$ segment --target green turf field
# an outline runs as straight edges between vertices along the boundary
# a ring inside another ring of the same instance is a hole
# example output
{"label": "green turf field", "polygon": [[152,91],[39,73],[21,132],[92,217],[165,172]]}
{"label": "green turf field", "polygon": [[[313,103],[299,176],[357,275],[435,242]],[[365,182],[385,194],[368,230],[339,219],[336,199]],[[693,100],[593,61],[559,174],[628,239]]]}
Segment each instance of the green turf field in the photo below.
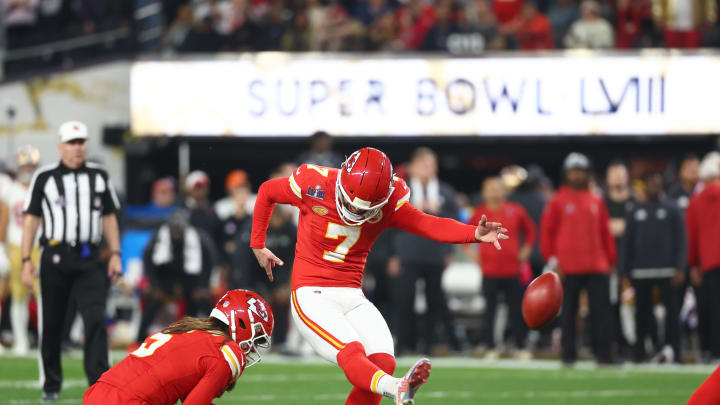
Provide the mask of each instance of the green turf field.
{"label": "green turf field", "polygon": [[[691,367],[675,368],[655,367],[604,369],[596,370],[592,365],[583,364],[573,369],[562,369],[554,362],[525,362],[501,361],[492,363],[470,359],[436,359],[430,381],[419,393],[416,401],[417,405],[524,404],[584,404],[639,404],[684,404],[691,393],[713,369],[708,367]],[[216,404],[309,404],[343,404],[350,387],[339,369],[317,361],[301,362],[274,356],[264,362],[245,371],[233,392],[224,395]],[[39,404],[40,391],[37,384],[37,359],[0,357],[0,404]],[[80,358],[77,354],[63,359],[65,380],[65,387],[61,395],[62,403],[78,404],[86,387]],[[399,371],[407,368],[412,359],[402,359]]]}

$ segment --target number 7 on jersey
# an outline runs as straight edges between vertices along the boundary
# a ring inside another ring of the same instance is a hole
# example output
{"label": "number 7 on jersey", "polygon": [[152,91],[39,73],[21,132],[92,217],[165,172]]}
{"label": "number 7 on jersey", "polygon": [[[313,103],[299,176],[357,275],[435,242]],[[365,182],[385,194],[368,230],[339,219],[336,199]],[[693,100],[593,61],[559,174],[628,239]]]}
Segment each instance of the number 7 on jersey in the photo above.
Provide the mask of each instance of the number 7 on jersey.
{"label": "number 7 on jersey", "polygon": [[330,222],[328,226],[325,237],[331,239],[337,240],[340,236],[346,238],[338,245],[334,251],[324,251],[322,259],[337,263],[345,262],[345,257],[351,248],[359,239],[361,231],[361,227],[354,227],[346,226]]}

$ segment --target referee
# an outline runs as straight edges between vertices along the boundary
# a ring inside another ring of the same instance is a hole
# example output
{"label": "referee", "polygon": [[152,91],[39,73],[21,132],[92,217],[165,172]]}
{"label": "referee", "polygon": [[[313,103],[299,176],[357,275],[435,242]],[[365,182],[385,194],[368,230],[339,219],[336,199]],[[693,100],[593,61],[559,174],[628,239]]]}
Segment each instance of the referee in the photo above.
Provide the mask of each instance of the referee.
{"label": "referee", "polygon": [[[90,385],[94,384],[104,371],[109,370],[107,333],[105,326],[105,312],[109,286],[121,273],[118,224],[116,214],[120,204],[105,170],[99,166],[85,161],[86,153],[87,127],[82,122],[72,121],[60,125],[58,147],[61,157],[61,162],[40,168],[33,176],[24,210],[25,214],[22,242],[23,265],[22,269],[23,283],[31,286],[37,271],[29,257],[42,219],[42,230],[39,241],[43,248],[39,268],[40,289],[39,318],[40,353],[42,362],[40,372],[44,401],[58,401],[62,380],[60,355],[64,321],[70,296],[74,297],[83,320],[85,333],[84,350],[84,368]],[[112,254],[105,272],[99,257],[99,246],[104,235]]]}

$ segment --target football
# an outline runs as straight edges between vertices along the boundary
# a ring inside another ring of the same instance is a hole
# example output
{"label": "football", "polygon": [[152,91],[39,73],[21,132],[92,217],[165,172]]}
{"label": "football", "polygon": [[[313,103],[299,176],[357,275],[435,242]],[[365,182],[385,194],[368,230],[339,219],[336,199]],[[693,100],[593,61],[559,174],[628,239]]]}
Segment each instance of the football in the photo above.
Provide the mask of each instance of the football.
{"label": "football", "polygon": [[551,322],[558,314],[561,308],[563,300],[563,291],[562,284],[559,277],[556,273],[552,272],[541,275],[533,280],[528,287],[524,295],[522,302],[522,311],[525,322],[532,329],[539,329]]}

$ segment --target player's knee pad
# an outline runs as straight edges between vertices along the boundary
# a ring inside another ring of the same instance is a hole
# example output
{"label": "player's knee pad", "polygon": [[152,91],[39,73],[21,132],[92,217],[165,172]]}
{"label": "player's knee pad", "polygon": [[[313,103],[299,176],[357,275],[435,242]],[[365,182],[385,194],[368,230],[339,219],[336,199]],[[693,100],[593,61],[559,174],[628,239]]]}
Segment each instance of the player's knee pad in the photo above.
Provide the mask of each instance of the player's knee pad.
{"label": "player's knee pad", "polygon": [[368,356],[369,360],[376,365],[382,370],[387,373],[391,375],[394,373],[396,366],[396,362],[395,357],[391,355],[386,353],[375,353]]}
{"label": "player's knee pad", "polygon": [[357,341],[353,341],[353,342],[346,344],[345,347],[338,352],[337,357],[338,364],[342,367],[346,363],[348,359],[353,357],[359,354],[365,357],[365,349],[362,343]]}

